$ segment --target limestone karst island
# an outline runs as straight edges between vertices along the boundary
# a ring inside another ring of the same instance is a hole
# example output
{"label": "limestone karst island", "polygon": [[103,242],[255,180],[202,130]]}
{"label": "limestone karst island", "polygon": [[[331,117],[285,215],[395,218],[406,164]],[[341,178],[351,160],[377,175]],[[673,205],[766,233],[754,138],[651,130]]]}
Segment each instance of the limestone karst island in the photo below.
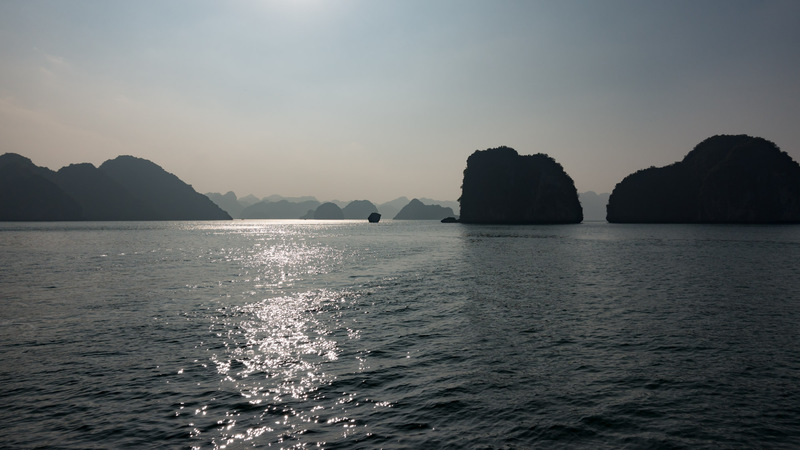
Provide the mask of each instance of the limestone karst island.
{"label": "limestone karst island", "polygon": [[464,174],[460,204],[460,222],[478,224],[557,224],[580,223],[583,219],[583,212],[573,180],[555,160],[544,154],[520,155],[513,149],[506,146],[476,151],[468,158]]}
{"label": "limestone karst island", "polygon": [[665,167],[644,169],[630,175],[617,184],[610,197],[606,217],[609,222],[632,223],[800,223],[800,165],[773,143],[765,139],[743,135],[719,135],[704,140],[680,161]]}

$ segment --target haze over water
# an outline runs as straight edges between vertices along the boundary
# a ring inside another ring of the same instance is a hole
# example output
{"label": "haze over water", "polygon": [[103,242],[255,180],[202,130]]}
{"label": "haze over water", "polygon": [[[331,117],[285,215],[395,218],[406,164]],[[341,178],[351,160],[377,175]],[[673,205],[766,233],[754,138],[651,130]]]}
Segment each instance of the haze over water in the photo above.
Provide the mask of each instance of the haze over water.
{"label": "haze over water", "polygon": [[348,448],[760,447],[789,448],[800,446],[800,303],[800,226],[614,225],[600,222],[566,226],[471,226],[421,222],[238,221],[234,222],[0,223],[0,401],[1,441],[5,446],[207,448],[258,446]]}

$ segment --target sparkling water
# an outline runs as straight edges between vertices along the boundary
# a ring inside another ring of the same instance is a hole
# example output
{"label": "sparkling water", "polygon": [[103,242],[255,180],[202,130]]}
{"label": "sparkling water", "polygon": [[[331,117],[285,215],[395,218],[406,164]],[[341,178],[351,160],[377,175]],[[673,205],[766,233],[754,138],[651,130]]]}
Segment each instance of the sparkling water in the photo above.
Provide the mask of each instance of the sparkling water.
{"label": "sparkling water", "polygon": [[0,441],[5,447],[116,448],[239,448],[252,446],[282,448],[401,448],[744,447],[795,448],[800,446],[800,226],[617,225],[598,222],[564,226],[471,226],[421,221],[235,221],[231,222],[1,223],[0,233]]}

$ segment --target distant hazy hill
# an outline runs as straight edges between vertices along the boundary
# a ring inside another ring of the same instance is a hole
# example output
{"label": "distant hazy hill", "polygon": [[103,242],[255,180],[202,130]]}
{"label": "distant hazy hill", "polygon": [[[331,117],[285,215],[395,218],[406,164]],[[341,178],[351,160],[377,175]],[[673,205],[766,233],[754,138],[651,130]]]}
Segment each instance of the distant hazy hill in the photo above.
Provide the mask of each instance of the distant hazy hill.
{"label": "distant hazy hill", "polygon": [[314,202],[318,202],[317,198],[310,196],[286,197],[279,195],[274,194],[269,196],[262,199],[264,201],[273,202],[277,202],[283,200],[293,203]]}
{"label": "distant hazy hill", "polygon": [[409,203],[409,199],[403,196],[385,203],[378,205],[378,212],[385,218],[393,218],[398,214],[401,209]]}
{"label": "distant hazy hill", "polygon": [[586,191],[588,192],[579,193],[579,198],[583,211],[584,221],[606,221],[606,208],[610,194],[606,193],[598,194],[592,191]]}
{"label": "distant hazy hill", "polygon": [[344,219],[344,215],[341,208],[336,204],[332,202],[327,202],[322,204],[318,207],[314,213],[314,219],[323,220],[339,220]]}
{"label": "distant hazy hill", "polygon": [[198,220],[231,219],[228,215],[206,197],[196,192],[188,185],[150,161],[128,156],[122,156],[106,162],[98,168],[88,164],[74,164],[63,168],[57,172],[35,166],[29,159],[13,154],[0,155],[0,220]]}
{"label": "distant hazy hill", "polygon": [[207,193],[205,194],[209,199],[226,212],[233,218],[241,218],[241,213],[245,207],[237,198],[235,192],[230,191],[225,194],[215,193]]}
{"label": "distant hazy hill", "polygon": [[541,223],[580,223],[583,218],[582,210],[573,181],[560,164],[546,154],[520,155],[513,149],[508,147],[499,147],[475,152],[468,158],[462,185],[462,194],[460,200],[460,221],[464,223],[491,223],[514,224]]}
{"label": "distant hazy hill", "polygon": [[295,203],[285,200],[281,200],[276,202],[262,201],[249,206],[243,209],[241,213],[241,218],[246,219],[297,219],[302,217],[310,210],[316,209],[321,204],[315,200],[304,201],[300,203]]}
{"label": "distant hazy hill", "polygon": [[417,199],[412,199],[407,205],[402,208],[394,218],[394,220],[440,220],[447,217],[451,217],[455,215],[452,209],[448,207],[443,207],[439,205],[426,205]]}
{"label": "distant hazy hill", "polygon": [[239,203],[244,207],[250,206],[261,201],[263,201],[250,193],[246,196],[238,199]]}
{"label": "distant hazy hill", "polygon": [[665,167],[644,169],[630,175],[617,184],[610,197],[607,212],[608,222],[686,223],[800,223],[800,165],[773,143],[765,139],[743,135],[719,135],[707,139],[699,144],[680,161]]}
{"label": "distant hazy hill", "polygon": [[355,200],[346,205],[342,210],[343,215],[345,219],[367,219],[371,213],[378,212],[378,208],[371,202],[367,200]]}
{"label": "distant hazy hill", "polygon": [[460,207],[459,203],[456,201],[437,200],[425,197],[421,197],[417,199],[427,205],[439,205],[439,206],[451,208],[454,212],[458,212]]}
{"label": "distant hazy hill", "polygon": [[[251,194],[239,199],[233,191],[225,194],[215,193],[206,193],[205,195],[234,218],[249,219],[314,219],[317,208],[322,204],[314,196],[293,197],[285,197],[278,195],[270,195],[261,200]],[[379,212],[384,218],[394,218],[402,208],[409,204],[408,197],[400,197],[396,199],[377,206],[368,200],[341,201],[333,200],[327,202],[334,204],[340,208],[344,219],[367,219],[372,212]],[[453,201],[439,201],[428,199],[419,199],[425,204],[436,204],[454,209],[458,207],[458,203]]]}

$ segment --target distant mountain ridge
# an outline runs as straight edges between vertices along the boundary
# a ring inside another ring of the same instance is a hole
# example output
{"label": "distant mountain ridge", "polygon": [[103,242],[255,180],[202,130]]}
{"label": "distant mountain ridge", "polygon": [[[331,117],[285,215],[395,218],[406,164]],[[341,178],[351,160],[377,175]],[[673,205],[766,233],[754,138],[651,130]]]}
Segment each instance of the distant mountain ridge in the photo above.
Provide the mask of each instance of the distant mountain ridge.
{"label": "distant mountain ridge", "polygon": [[412,199],[406,206],[402,208],[394,218],[394,220],[441,220],[447,217],[452,217],[455,215],[452,209],[448,207],[443,207],[439,205],[426,205],[418,199]]}
{"label": "distant mountain ridge", "polygon": [[[285,197],[278,195],[272,195],[259,199],[251,194],[239,199],[234,192],[230,191],[225,194],[214,192],[204,194],[234,218],[247,219],[313,219],[317,210],[323,203],[312,196],[292,197]],[[349,201],[332,200],[328,202],[340,208],[344,219],[358,220],[362,219],[366,220],[372,212],[377,212],[387,218],[393,218],[406,206],[411,202],[407,197],[399,197],[396,199],[377,205],[368,200],[357,200]],[[439,201],[426,198],[416,199],[429,206],[439,206],[451,209],[450,216],[454,215],[451,211],[459,206],[456,201]],[[326,214],[323,210],[322,215],[326,217],[339,216],[329,210]]]}
{"label": "distant mountain ridge", "polygon": [[205,196],[196,192],[193,188],[151,161],[131,156],[122,156],[105,162],[99,168],[87,163],[75,164],[61,168],[58,172],[34,165],[30,159],[11,153],[0,156],[0,220],[11,221],[106,220],[229,220],[230,216]]}
{"label": "distant mountain ridge", "polygon": [[345,219],[364,219],[368,218],[370,214],[378,212],[378,208],[371,202],[367,200],[354,200],[342,208],[343,215]]}
{"label": "distant mountain ridge", "polygon": [[580,203],[583,210],[584,221],[606,221],[606,209],[610,195],[609,193],[601,193],[599,194],[593,191],[578,193]]}
{"label": "distant mountain ridge", "polygon": [[304,201],[300,203],[295,203],[285,200],[277,201],[260,201],[244,208],[240,213],[239,218],[246,219],[298,219],[309,211],[317,208],[320,204],[320,202],[313,200]]}

